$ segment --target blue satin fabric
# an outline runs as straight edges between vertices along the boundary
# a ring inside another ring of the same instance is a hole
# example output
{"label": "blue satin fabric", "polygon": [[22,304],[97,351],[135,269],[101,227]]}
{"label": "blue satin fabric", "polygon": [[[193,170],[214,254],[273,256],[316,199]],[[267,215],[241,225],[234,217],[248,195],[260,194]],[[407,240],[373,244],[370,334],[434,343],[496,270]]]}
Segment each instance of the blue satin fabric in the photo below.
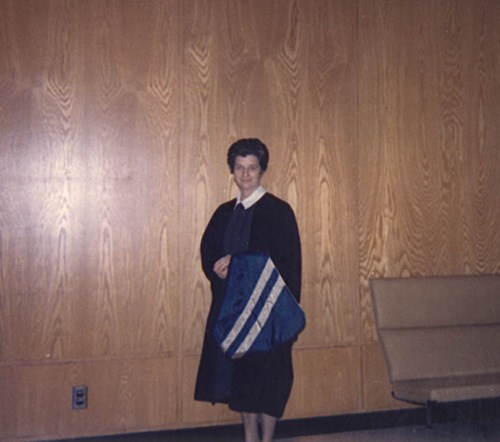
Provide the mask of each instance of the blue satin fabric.
{"label": "blue satin fabric", "polygon": [[[227,290],[214,330],[214,339],[221,346],[244,311],[262,273],[270,258],[268,254],[262,253],[241,253],[232,256],[229,273]],[[305,314],[288,287],[284,285],[281,289],[268,318],[261,326],[255,339],[244,354],[271,352],[279,346],[295,339],[304,328],[306,323]],[[231,358],[243,357],[236,352],[258,319],[259,315],[262,311],[277,280],[281,276],[271,260],[272,269],[269,278],[243,327],[232,340],[230,345],[225,352],[226,357]]]}

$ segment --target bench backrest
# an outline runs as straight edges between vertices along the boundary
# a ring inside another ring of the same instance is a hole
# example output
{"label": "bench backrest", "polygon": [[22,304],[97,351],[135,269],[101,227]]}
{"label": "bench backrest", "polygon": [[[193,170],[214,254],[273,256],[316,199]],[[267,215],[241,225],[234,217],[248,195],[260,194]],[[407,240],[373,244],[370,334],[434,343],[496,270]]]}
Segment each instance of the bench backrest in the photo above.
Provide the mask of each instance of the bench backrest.
{"label": "bench backrest", "polygon": [[462,276],[370,279],[370,284],[377,331],[389,372],[391,382],[416,379],[430,379],[449,376],[500,373],[500,275],[482,275],[478,276]]}

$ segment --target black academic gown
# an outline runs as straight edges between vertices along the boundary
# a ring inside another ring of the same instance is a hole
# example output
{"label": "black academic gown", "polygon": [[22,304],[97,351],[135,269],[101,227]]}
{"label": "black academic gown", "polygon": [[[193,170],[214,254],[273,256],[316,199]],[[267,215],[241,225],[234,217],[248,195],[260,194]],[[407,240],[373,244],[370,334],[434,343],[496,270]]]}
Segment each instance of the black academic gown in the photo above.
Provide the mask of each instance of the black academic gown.
{"label": "black academic gown", "polygon": [[[219,312],[226,289],[226,281],[219,278],[213,270],[214,263],[225,255],[224,244],[224,235],[236,201],[232,200],[219,206],[213,215],[204,233],[201,244],[202,268],[211,284],[212,302],[207,320],[205,336],[195,390],[195,399],[215,403],[228,403],[233,410],[263,413],[281,417],[290,393],[293,380],[293,370],[291,356],[291,342],[270,355],[262,356],[246,356],[234,362],[224,357],[213,337],[213,328]],[[267,192],[253,207],[252,220],[247,251],[268,253],[287,285],[298,301],[300,301],[301,285],[301,250],[299,233],[294,213],[289,204]],[[263,394],[243,390],[256,387],[262,390]]]}

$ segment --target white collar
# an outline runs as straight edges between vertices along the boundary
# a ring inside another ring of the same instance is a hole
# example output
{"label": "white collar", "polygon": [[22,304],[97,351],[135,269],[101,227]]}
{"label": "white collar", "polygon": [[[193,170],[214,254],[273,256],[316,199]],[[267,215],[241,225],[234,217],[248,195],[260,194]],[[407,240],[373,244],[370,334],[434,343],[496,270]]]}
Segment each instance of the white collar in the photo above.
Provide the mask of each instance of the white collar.
{"label": "white collar", "polygon": [[266,193],[266,190],[260,185],[250,196],[245,199],[246,200],[241,201],[241,192],[239,192],[237,198],[236,202],[235,207],[240,203],[242,203],[245,209],[248,209],[258,201],[260,200],[262,196]]}

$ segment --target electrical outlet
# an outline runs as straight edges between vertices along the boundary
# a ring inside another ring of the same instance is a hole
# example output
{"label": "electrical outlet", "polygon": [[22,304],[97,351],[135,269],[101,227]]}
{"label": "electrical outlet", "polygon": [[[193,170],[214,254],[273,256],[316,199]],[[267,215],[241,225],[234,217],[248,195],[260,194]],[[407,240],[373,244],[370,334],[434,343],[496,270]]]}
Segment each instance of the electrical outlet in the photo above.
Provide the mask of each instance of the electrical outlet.
{"label": "electrical outlet", "polygon": [[81,386],[79,387],[73,387],[72,404],[72,406],[73,410],[86,409],[88,404],[88,387],[86,386]]}

